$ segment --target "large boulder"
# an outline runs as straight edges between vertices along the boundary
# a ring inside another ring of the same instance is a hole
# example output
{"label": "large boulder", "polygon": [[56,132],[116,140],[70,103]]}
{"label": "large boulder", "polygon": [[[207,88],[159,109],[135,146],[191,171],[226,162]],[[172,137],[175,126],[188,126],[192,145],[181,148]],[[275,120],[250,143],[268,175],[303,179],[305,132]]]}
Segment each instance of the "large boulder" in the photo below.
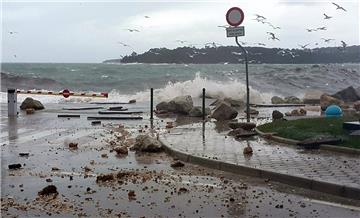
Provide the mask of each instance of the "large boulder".
{"label": "large boulder", "polygon": [[327,107],[334,104],[339,106],[343,106],[344,105],[344,101],[341,100],[326,94],[322,94],[324,95],[321,95],[320,100],[320,105],[322,110],[325,111]]}
{"label": "large boulder", "polygon": [[158,103],[156,106],[156,110],[159,111],[171,111],[171,109],[168,102],[163,101],[163,102]]}
{"label": "large boulder", "polygon": [[193,103],[192,99],[190,95],[186,95],[188,96],[180,96],[176,97],[172,100],[169,102],[169,106],[172,111],[176,113],[187,114],[188,114],[193,107]]}
{"label": "large boulder", "polygon": [[302,102],[300,99],[294,96],[289,96],[284,98],[285,103],[290,104],[301,104]]}
{"label": "large boulder", "polygon": [[225,102],[229,104],[229,105],[233,107],[237,107],[241,108],[246,106],[246,103],[243,101],[239,99],[225,98],[224,101]]}
{"label": "large boulder", "polygon": [[134,146],[131,148],[136,151],[149,152],[158,152],[162,150],[162,145],[157,139],[153,138],[148,135],[140,135],[136,137]]}
{"label": "large boulder", "polygon": [[283,99],[282,98],[277,96],[273,96],[271,99],[271,103],[274,104],[281,104],[285,103]]}
{"label": "large boulder", "polygon": [[307,112],[305,109],[301,108],[299,109],[295,109],[290,112],[285,113],[286,116],[304,116],[308,113]]}
{"label": "large boulder", "polygon": [[351,86],[350,86],[338,92],[331,96],[346,102],[354,102],[358,100],[360,100],[360,95],[357,91],[356,89]]}
{"label": "large boulder", "polygon": [[275,110],[272,112],[272,119],[274,120],[278,120],[283,118],[284,117],[283,113],[279,112],[281,111]]}
{"label": "large boulder", "polygon": [[[200,106],[196,106],[192,108],[189,113],[189,116],[194,117],[202,117],[202,107]],[[210,112],[210,108],[205,108],[205,116],[210,114],[211,110]]]}
{"label": "large boulder", "polygon": [[217,120],[230,120],[236,118],[238,114],[238,112],[227,103],[223,102],[222,102],[218,104],[218,105],[214,110],[211,116],[211,117],[216,119]]}
{"label": "large boulder", "polygon": [[44,109],[44,108],[43,104],[39,101],[31,98],[29,97],[25,99],[20,106],[20,109],[24,110],[32,108],[32,109],[39,110]]}
{"label": "large boulder", "polygon": [[236,129],[241,128],[245,130],[249,131],[255,128],[256,126],[256,124],[254,123],[250,123],[252,122],[246,123],[242,122],[242,123],[235,122],[231,122],[228,124],[231,129]]}

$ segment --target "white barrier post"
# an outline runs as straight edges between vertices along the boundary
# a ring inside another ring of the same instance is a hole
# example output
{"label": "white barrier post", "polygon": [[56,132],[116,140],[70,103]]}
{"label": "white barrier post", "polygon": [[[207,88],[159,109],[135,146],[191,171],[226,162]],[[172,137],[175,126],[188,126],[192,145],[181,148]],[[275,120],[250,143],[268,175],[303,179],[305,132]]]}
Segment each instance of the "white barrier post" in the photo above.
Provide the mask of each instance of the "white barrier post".
{"label": "white barrier post", "polygon": [[8,89],[8,116],[11,117],[17,116],[17,94],[15,89]]}

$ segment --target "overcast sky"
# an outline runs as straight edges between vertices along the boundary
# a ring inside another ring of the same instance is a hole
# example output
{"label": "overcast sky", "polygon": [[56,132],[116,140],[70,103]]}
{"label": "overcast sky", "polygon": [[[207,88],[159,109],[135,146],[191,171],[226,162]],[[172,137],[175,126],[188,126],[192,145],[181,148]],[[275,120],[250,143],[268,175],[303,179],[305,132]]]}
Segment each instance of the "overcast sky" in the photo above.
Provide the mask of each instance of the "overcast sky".
{"label": "overcast sky", "polygon": [[[10,1],[3,0],[1,7],[2,24],[1,29],[2,62],[100,62],[106,59],[115,58],[135,52],[141,53],[150,49],[160,47],[174,48],[195,43],[195,47],[203,47],[206,42],[214,42],[226,45],[235,45],[234,38],[226,38],[225,29],[216,26],[226,24],[225,13],[231,7],[236,6],[242,8],[245,14],[244,23],[246,35],[240,39],[252,46],[256,43],[265,43],[266,47],[299,48],[299,44],[311,43],[308,47],[341,46],[341,39],[349,45],[359,45],[359,1],[332,1],[343,7],[348,11],[336,10],[336,6],[329,1],[279,1],[271,0],[255,1],[227,1],[223,0],[215,1],[104,1],[19,1],[14,0]],[[267,21],[282,28],[275,30],[267,24],[263,24],[254,20],[255,14],[263,15]],[[307,32],[306,28],[316,28],[326,26],[326,31]],[[274,32],[280,41],[270,40],[267,31]],[[325,43],[321,38],[329,38],[336,39],[329,43]],[[140,32],[128,32],[127,28],[140,30]],[[325,21],[323,13],[333,17]],[[132,48],[123,46],[117,42],[127,43]],[[187,40],[183,45],[175,40]]]}

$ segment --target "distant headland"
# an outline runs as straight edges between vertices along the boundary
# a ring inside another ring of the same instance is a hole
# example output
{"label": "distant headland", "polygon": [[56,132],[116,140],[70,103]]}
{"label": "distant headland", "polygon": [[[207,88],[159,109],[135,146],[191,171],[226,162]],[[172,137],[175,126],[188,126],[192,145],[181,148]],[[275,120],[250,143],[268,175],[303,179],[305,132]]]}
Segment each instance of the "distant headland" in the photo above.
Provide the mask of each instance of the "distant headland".
{"label": "distant headland", "polygon": [[[153,48],[148,51],[141,54],[133,53],[120,59],[111,59],[103,61],[103,63],[165,63],[188,64],[209,64],[228,63],[233,64],[244,63],[244,56],[239,48],[235,46],[231,46],[211,47],[209,46],[204,48],[186,47],[179,47],[175,49],[159,48]],[[355,45],[344,48],[340,47],[326,47],[310,49],[288,49],[276,48],[254,47],[245,47],[248,52],[248,59],[250,64],[259,64],[263,63],[270,64],[304,64],[327,63],[360,63],[360,45]]]}

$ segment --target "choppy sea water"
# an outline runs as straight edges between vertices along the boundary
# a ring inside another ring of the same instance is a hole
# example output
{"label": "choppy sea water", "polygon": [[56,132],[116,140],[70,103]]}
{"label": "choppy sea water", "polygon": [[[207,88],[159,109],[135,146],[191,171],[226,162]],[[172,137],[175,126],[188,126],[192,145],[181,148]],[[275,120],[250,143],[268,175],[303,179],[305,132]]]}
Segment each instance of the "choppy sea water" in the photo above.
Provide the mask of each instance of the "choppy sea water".
{"label": "choppy sea water", "polygon": [[[60,91],[66,88],[73,91],[109,92],[109,100],[125,101],[131,99],[139,101],[149,101],[149,88],[154,88],[156,101],[167,100],[180,95],[190,95],[198,98],[202,92],[202,88],[206,88],[207,96],[220,97],[244,98],[246,93],[245,78],[245,66],[241,64],[122,64],[84,64],[18,63],[1,63],[2,76],[1,83],[2,96],[1,103],[6,99],[5,92],[8,87],[30,90],[41,90]],[[286,64],[249,64],[249,75],[251,98],[252,103],[268,103],[273,95],[287,96],[292,95],[303,97],[305,90],[310,89],[320,90],[332,94],[349,86],[360,87],[360,64],[318,64],[314,65]],[[63,101],[62,97],[44,96],[38,96],[42,101],[55,103]],[[79,101],[91,101],[95,99],[75,98]]]}

